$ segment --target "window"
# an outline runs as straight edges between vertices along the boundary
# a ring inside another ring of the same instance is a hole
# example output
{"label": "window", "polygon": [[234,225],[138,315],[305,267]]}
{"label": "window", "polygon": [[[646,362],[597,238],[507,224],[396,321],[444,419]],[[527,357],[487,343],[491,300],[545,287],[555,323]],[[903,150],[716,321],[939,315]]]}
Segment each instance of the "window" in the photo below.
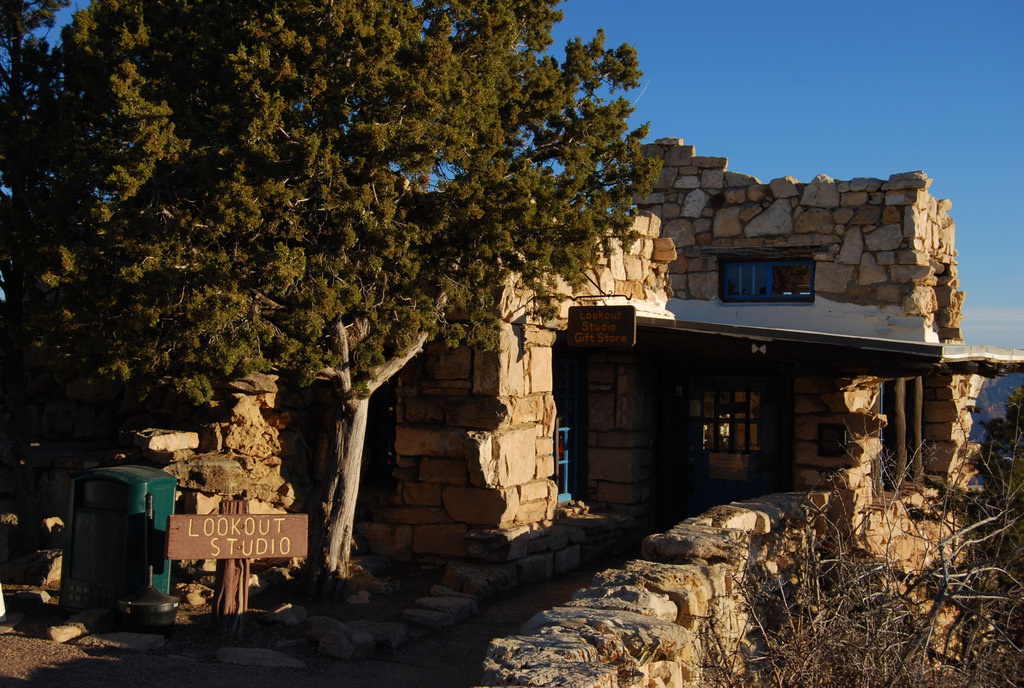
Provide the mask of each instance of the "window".
{"label": "window", "polygon": [[813,301],[813,261],[806,260],[788,261],[728,262],[722,263],[722,298],[726,301]]}

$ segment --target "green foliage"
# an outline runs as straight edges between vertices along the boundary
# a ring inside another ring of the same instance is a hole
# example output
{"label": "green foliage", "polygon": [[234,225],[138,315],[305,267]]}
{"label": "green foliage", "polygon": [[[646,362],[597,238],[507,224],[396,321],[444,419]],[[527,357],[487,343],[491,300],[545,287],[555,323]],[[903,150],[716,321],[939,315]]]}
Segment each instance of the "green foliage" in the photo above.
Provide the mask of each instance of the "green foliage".
{"label": "green foliage", "polygon": [[23,328],[32,312],[24,310],[39,300],[38,280],[45,272],[45,258],[52,255],[45,240],[54,222],[50,200],[54,192],[57,145],[57,58],[46,38],[47,31],[53,28],[56,12],[68,5],[68,0],[3,0],[0,21],[0,289],[3,293],[0,309],[5,349],[24,346]]}
{"label": "green foliage", "polygon": [[[558,276],[575,283],[610,239],[630,242],[630,208],[633,195],[645,192],[657,168],[639,152],[644,129],[628,130],[629,102],[615,93],[638,85],[639,71],[632,47],[605,48],[602,35],[569,43],[564,62],[547,55],[558,0],[401,0],[318,2],[307,0],[94,0],[64,32],[68,128],[75,151],[66,170],[72,221],[53,243],[62,260],[47,279],[60,290],[61,314],[50,321],[44,341],[58,362],[122,378],[169,379],[194,399],[207,396],[213,380],[280,365],[312,375],[342,362],[324,337],[333,322],[349,326],[352,368],[357,380],[424,332],[454,340],[491,341],[496,292],[516,273],[544,304]],[[459,322],[447,322],[446,313],[468,314]]]}

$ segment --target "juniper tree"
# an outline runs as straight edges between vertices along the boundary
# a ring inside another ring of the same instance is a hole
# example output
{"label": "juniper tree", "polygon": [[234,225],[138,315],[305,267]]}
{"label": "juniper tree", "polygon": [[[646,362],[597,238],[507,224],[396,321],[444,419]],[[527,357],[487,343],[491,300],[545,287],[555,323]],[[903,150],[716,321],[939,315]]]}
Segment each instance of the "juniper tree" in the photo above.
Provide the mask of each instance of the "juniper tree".
{"label": "juniper tree", "polygon": [[215,381],[276,366],[331,380],[337,404],[332,478],[326,482],[311,555],[313,587],[329,593],[346,574],[369,394],[435,337],[484,345],[494,340],[495,294],[514,275],[545,304],[559,277],[576,282],[610,241],[631,241],[630,200],[647,189],[657,168],[640,154],[644,128],[629,130],[631,107],[622,92],[637,86],[640,73],[632,47],[606,48],[603,35],[567,43],[563,58],[548,55],[558,0],[336,0],[94,0],[64,32],[69,102],[78,148],[68,176],[83,204],[62,244],[61,317],[52,323],[49,344],[65,362],[110,376],[171,383],[194,399],[207,398]]}
{"label": "juniper tree", "polygon": [[53,197],[58,141],[57,97],[59,80],[58,61],[46,37],[54,25],[57,12],[68,5],[67,0],[3,0],[0,18],[0,293],[0,345],[2,349],[3,383],[8,413],[6,432],[10,443],[10,459],[16,480],[19,518],[19,545],[24,549],[33,549],[40,543],[33,471],[26,454],[29,436],[26,412],[26,385],[24,358],[31,323],[44,303],[40,279],[46,272],[47,240],[53,229]]}

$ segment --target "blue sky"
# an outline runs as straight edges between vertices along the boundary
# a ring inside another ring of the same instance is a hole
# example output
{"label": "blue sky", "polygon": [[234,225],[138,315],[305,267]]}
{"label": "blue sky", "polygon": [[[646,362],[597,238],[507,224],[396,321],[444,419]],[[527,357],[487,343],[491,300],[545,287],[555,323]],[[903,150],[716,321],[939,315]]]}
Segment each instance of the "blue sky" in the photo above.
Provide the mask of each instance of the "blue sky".
{"label": "blue sky", "polygon": [[637,49],[644,75],[642,88],[629,94],[636,104],[635,123],[651,122],[651,138],[678,137],[695,146],[699,155],[729,157],[729,169],[766,180],[789,175],[808,183],[820,172],[840,180],[922,170],[934,179],[930,191],[935,197],[952,199],[962,291],[967,291],[963,329],[967,344],[1024,348],[1024,120],[1024,3],[1019,0],[934,0],[919,3],[866,0],[857,4],[802,0],[780,3],[746,0],[726,2],[679,0],[568,0],[560,6],[566,18],[556,29],[556,47],[577,34],[588,40],[603,26],[609,46],[628,42]]}

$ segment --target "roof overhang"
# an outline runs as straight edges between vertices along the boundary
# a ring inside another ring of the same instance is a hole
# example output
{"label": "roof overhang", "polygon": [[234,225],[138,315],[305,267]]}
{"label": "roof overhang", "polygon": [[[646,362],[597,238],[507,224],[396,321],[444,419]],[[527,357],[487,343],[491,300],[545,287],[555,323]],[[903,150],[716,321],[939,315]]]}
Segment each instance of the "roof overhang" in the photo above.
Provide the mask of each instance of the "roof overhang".
{"label": "roof overhang", "polygon": [[823,370],[845,374],[874,374],[886,377],[935,373],[975,373],[990,377],[1024,371],[1024,350],[995,347],[906,341],[807,331],[676,320],[641,316],[637,318],[638,344],[685,351],[710,362],[737,364],[737,356],[749,363],[770,367],[777,365],[792,369]]}

